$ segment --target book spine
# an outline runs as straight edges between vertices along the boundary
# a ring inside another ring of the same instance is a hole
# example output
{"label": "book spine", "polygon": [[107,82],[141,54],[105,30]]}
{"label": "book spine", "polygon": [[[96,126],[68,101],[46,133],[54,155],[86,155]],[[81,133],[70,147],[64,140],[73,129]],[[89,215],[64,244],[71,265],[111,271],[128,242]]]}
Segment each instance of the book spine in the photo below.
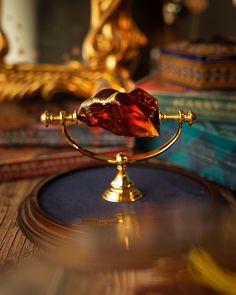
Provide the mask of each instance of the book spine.
{"label": "book spine", "polygon": [[67,159],[50,159],[46,161],[42,161],[38,160],[27,162],[18,163],[5,165],[0,165],[0,181],[18,180],[19,179],[39,177],[43,176],[47,176],[58,173],[78,167],[82,168],[88,166],[95,166],[100,164],[100,162],[93,159],[82,156],[78,156],[73,158]]}
{"label": "book spine", "polygon": [[197,115],[199,121],[204,121],[206,120],[214,122],[219,122],[236,123],[236,101],[228,101],[223,99],[219,100],[220,99],[214,100],[206,98],[208,97],[203,98],[191,97],[193,98],[160,94],[153,94],[158,99],[160,106],[160,111],[168,113],[175,113],[180,109],[192,109]]}
{"label": "book spine", "polygon": [[[63,147],[67,147],[68,143],[67,142],[62,134],[59,129],[49,129],[19,128],[15,128],[17,129],[0,130],[0,146],[32,146]],[[106,131],[100,131],[90,130],[91,128],[84,128],[74,127],[70,132],[71,136],[83,146],[94,146],[96,147],[109,146],[132,145],[132,140],[126,137],[118,136],[115,135]]]}
{"label": "book spine", "polygon": [[[72,169],[94,166],[98,166],[104,164],[104,162],[90,158],[81,154],[78,152],[70,152],[63,154],[57,155],[52,155],[46,156],[39,158],[35,158],[23,161],[18,161],[10,163],[4,163],[0,164],[0,181],[5,181],[37,177],[46,176],[59,173],[65,171]],[[127,148],[122,147],[120,148],[108,148],[103,151],[100,151],[100,153],[108,155],[114,155],[119,152],[123,152],[128,154],[132,153],[132,150]]]}
{"label": "book spine", "polygon": [[169,158],[167,156],[164,158],[172,163],[188,170],[196,173],[210,180],[212,180],[219,184],[227,187],[232,190],[236,192],[236,164],[235,159],[230,158],[226,159],[222,158],[217,158],[213,155],[211,150],[207,147],[203,147],[200,149],[195,147],[195,149],[188,153],[189,161],[190,162],[182,161],[180,154]]}
{"label": "book spine", "polygon": [[[236,191],[236,139],[224,137],[205,130],[204,128],[200,128],[196,126],[188,127],[189,126],[184,126],[180,139],[167,151],[161,155],[159,157],[173,164],[181,167],[205,177],[229,188],[232,190]],[[156,139],[150,139],[146,147],[147,150],[151,150],[156,148],[163,143]],[[170,137],[171,133],[173,133],[175,129],[167,125],[166,128],[162,128],[162,132],[166,137]]]}

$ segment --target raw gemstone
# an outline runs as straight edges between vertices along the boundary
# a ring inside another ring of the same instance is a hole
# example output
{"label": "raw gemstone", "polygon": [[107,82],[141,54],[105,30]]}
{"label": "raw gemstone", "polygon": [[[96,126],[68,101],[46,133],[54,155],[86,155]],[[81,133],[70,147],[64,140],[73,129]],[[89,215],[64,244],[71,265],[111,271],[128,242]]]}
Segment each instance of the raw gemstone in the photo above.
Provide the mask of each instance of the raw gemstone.
{"label": "raw gemstone", "polygon": [[158,104],[158,100],[147,93],[147,92],[139,88],[138,88],[128,93],[122,93],[113,89],[105,89],[100,91],[93,97],[83,102],[80,107],[77,114],[78,119],[89,126],[98,127],[98,126],[108,130],[117,135],[141,137],[154,136],[160,136],[160,128]]}

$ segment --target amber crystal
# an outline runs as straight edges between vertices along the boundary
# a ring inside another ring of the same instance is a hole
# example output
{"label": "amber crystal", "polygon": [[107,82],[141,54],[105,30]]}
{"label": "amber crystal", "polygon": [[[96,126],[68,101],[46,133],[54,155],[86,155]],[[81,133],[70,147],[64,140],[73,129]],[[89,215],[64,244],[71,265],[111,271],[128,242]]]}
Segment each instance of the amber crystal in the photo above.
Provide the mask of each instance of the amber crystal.
{"label": "amber crystal", "polygon": [[140,137],[155,136],[159,136],[159,131],[160,127],[159,116],[158,103],[157,99],[148,94],[147,92],[139,88],[138,88],[128,93],[123,93],[113,89],[105,89],[100,91],[93,97],[83,102],[80,107],[77,114],[78,119],[89,126],[98,127],[98,126],[108,130],[115,134],[119,135]]}

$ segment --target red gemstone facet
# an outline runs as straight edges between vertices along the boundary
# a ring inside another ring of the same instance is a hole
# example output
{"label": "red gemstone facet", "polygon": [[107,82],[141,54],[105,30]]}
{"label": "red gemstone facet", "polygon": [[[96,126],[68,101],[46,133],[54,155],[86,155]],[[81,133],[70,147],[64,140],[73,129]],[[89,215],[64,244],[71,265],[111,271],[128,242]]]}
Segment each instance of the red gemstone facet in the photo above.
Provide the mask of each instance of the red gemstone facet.
{"label": "red gemstone facet", "polygon": [[117,135],[141,137],[154,136],[160,136],[160,128],[158,104],[158,100],[150,95],[142,89],[138,88],[128,93],[122,93],[112,89],[104,89],[91,98],[84,101],[81,105],[77,115],[78,119],[89,126],[98,127],[98,126],[108,130]]}

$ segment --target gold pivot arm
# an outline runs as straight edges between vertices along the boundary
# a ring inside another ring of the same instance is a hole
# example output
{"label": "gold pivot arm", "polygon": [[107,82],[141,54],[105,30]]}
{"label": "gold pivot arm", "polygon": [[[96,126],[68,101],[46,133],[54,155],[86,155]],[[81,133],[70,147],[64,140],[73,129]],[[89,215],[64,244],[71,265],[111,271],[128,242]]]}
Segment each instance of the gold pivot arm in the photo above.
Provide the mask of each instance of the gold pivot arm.
{"label": "gold pivot arm", "polygon": [[192,125],[196,120],[196,116],[195,113],[194,113],[190,110],[187,112],[183,112],[185,111],[180,110],[178,114],[165,114],[160,112],[159,115],[159,117],[160,121],[169,120],[174,120],[180,122],[178,123],[183,123],[185,122],[190,124],[188,125]]}
{"label": "gold pivot arm", "polygon": [[66,122],[73,122],[78,125],[82,123],[78,121],[77,116],[77,112],[75,111],[72,113],[67,115],[65,111],[60,111],[59,115],[54,115],[47,112],[49,111],[45,111],[41,116],[40,118],[42,123],[47,127],[51,124],[59,124],[63,125]]}
{"label": "gold pivot arm", "polygon": [[[77,119],[77,112],[76,110],[72,113],[67,115],[64,111],[60,111],[59,115],[55,115],[51,114],[46,111],[41,115],[41,120],[43,124],[47,127],[51,124],[60,124],[62,127],[62,132],[69,144],[78,150],[82,153],[90,157],[97,158],[95,159],[106,161],[112,164],[118,164],[116,158],[111,156],[96,154],[91,151],[86,149],[74,141],[70,136],[67,130],[66,122],[73,122],[78,125],[83,125],[83,123]],[[178,121],[178,127],[176,131],[170,139],[164,144],[160,147],[152,151],[136,155],[132,155],[128,156],[128,163],[132,163],[138,161],[145,160],[158,155],[162,153],[172,146],[176,142],[179,137],[181,133],[183,123],[187,123],[190,125],[194,123],[196,119],[196,115],[190,110],[186,112],[181,110],[176,114],[165,114],[160,112],[159,115],[160,122],[167,120],[171,120]]]}
{"label": "gold pivot arm", "polygon": [[[76,110],[72,113],[67,115],[65,111],[60,111],[59,115],[55,115],[51,114],[46,111],[41,115],[41,122],[47,127],[51,124],[64,124],[64,122],[72,122],[78,125],[83,125],[82,122],[77,119],[77,112]],[[196,120],[196,115],[190,110],[187,112],[180,110],[178,114],[169,114],[161,113],[160,111],[159,116],[160,122],[166,120],[172,120],[177,121],[181,124],[185,122],[190,124],[188,125],[192,125]]]}

